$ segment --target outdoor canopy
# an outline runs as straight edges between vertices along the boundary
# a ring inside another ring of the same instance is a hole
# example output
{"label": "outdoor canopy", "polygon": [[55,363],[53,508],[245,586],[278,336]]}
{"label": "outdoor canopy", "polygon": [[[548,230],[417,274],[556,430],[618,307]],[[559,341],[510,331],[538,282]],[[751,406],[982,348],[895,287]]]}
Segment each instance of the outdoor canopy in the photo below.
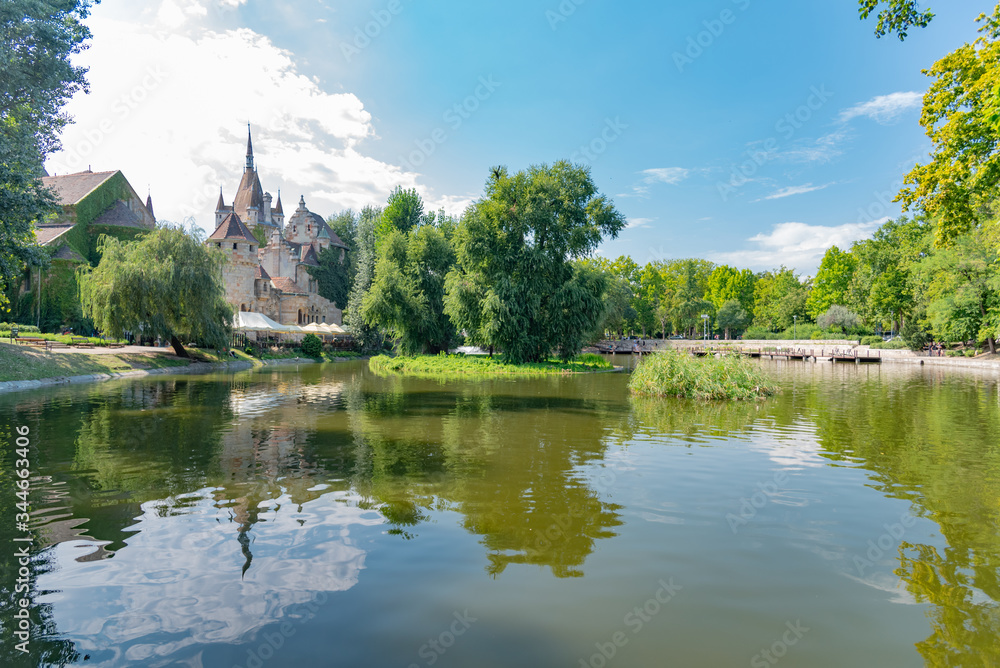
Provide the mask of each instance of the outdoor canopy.
{"label": "outdoor canopy", "polygon": [[236,313],[234,328],[238,331],[277,332],[283,332],[287,333],[296,332],[302,332],[303,329],[294,325],[283,325],[271,319],[262,313],[241,311]]}

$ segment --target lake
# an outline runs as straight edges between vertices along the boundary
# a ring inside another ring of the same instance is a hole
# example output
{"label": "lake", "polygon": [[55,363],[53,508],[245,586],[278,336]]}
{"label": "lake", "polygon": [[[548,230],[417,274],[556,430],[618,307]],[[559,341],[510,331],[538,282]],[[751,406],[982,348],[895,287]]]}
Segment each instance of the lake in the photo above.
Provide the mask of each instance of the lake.
{"label": "lake", "polygon": [[[31,428],[31,521],[37,537],[30,567],[31,654],[14,650],[14,596],[4,595],[2,665],[260,667],[267,666],[570,666],[843,666],[1000,665],[1000,389],[997,375],[904,366],[760,362],[782,387],[781,395],[752,405],[629,398],[626,373],[476,381],[377,377],[361,361],[201,376],[161,376],[0,396],[9,424]],[[16,546],[14,486],[9,472],[1,484],[4,544]],[[0,563],[5,592],[13,592],[18,576],[15,556]],[[13,444],[5,438],[5,472],[14,465]]]}

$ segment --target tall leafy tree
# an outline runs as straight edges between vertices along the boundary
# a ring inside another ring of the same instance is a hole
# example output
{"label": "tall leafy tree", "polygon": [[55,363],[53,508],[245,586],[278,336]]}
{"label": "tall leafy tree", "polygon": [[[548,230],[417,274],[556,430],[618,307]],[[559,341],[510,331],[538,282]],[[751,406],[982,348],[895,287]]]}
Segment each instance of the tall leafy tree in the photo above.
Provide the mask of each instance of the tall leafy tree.
{"label": "tall leafy tree", "polygon": [[875,231],[870,239],[859,241],[852,246],[851,254],[857,258],[857,265],[850,286],[847,306],[856,312],[870,325],[881,323],[903,323],[913,313],[916,303],[911,285],[911,276],[915,263],[930,252],[933,227],[925,217],[913,218],[903,217],[888,221]]}
{"label": "tall leafy tree", "polygon": [[808,293],[808,285],[803,284],[793,270],[783,266],[777,270],[765,272],[759,276],[755,286],[754,324],[771,331],[780,331],[792,327],[795,315],[803,319],[806,313],[806,301]]}
{"label": "tall leafy tree", "polygon": [[161,226],[137,242],[124,242],[104,235],[98,242],[103,257],[96,268],[83,267],[79,275],[81,300],[84,314],[92,319],[96,328],[118,339],[127,332],[168,340],[178,356],[189,357],[181,341],[196,341],[217,349],[225,348],[229,343],[233,311],[226,301],[222,272],[224,257],[219,251],[206,247],[180,229]]}
{"label": "tall leafy tree", "polygon": [[546,358],[557,346],[564,357],[575,355],[579,332],[592,332],[603,314],[600,298],[606,285],[585,268],[573,265],[572,260],[592,254],[606,234],[615,237],[625,224],[625,219],[605,196],[599,195],[587,168],[562,161],[550,166],[535,166],[512,175],[503,167],[494,168],[487,183],[485,195],[468,209],[456,234],[458,266],[449,278],[447,309],[457,326],[475,339],[501,349],[507,359],[518,362],[537,361]]}
{"label": "tall leafy tree", "polygon": [[367,324],[362,316],[364,298],[371,286],[375,276],[376,256],[376,228],[382,212],[381,207],[364,207],[358,218],[356,234],[357,254],[357,270],[349,295],[345,321],[362,349],[371,350],[381,346],[382,336],[378,329]]}
{"label": "tall leafy tree", "polygon": [[[326,219],[327,223],[348,248],[345,259],[348,288],[349,292],[357,273],[358,261],[358,252],[357,233],[360,214],[348,209]],[[346,300],[337,304],[346,305]]]}
{"label": "tall leafy tree", "polygon": [[390,195],[385,206],[380,215],[376,229],[376,248],[395,230],[405,233],[417,227],[424,219],[424,205],[422,199],[415,189],[404,189],[398,185]]}
{"label": "tall leafy tree", "polygon": [[983,233],[973,232],[958,237],[950,247],[938,250],[921,261],[915,270],[921,284],[925,286],[927,319],[938,339],[985,341],[991,353],[997,352],[995,340],[1000,330],[1000,269],[996,247],[985,242]]}
{"label": "tall leafy tree", "polygon": [[69,118],[60,112],[65,103],[79,90],[86,90],[85,68],[72,64],[70,57],[84,49],[91,33],[83,23],[93,3],[86,0],[5,0],[0,6],[0,307],[6,303],[5,293],[8,285],[18,279],[24,266],[43,264],[45,259],[33,246],[32,224],[55,210],[55,199],[41,186],[42,164],[45,156],[58,147],[58,134]]}
{"label": "tall leafy tree", "polygon": [[380,249],[373,282],[363,301],[362,317],[369,326],[382,328],[394,338],[398,349],[402,354],[435,353],[446,350],[453,344],[456,332],[454,326],[444,312],[445,278],[455,262],[455,252],[445,234],[433,225],[423,225],[408,232],[392,230]]}
{"label": "tall leafy tree", "polygon": [[857,259],[851,253],[840,250],[836,245],[829,247],[824,256],[812,285],[806,304],[807,311],[810,317],[816,319],[833,305],[843,305],[847,303],[848,292],[853,275],[857,265]]}
{"label": "tall leafy tree", "polygon": [[897,197],[906,209],[917,208],[939,220],[937,242],[944,244],[976,226],[991,215],[991,204],[1000,183],[1000,137],[990,118],[996,111],[997,92],[1000,88],[1000,4],[989,17],[981,16],[980,37],[970,44],[965,44],[935,63],[926,73],[934,80],[925,95],[921,123],[933,144],[930,163],[915,166],[905,177],[906,186]]}
{"label": "tall leafy tree", "polygon": [[730,339],[730,333],[738,332],[744,329],[750,324],[752,317],[745,309],[740,301],[736,299],[730,299],[722,304],[716,314],[716,322],[718,327],[723,330],[725,339]]}

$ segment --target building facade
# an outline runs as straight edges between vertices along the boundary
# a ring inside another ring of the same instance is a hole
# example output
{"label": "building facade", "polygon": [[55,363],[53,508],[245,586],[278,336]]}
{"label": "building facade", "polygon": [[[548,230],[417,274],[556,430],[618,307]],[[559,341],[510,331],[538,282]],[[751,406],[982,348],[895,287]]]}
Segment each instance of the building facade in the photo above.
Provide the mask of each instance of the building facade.
{"label": "building facade", "polygon": [[229,260],[223,271],[227,300],[236,311],[259,312],[282,324],[342,323],[342,309],[318,294],[318,283],[309,273],[309,267],[319,267],[319,255],[331,246],[339,250],[339,260],[343,262],[348,248],[320,216],[308,210],[303,196],[293,214],[285,221],[280,193],[275,202],[269,193],[263,191],[254,163],[252,140],[248,133],[247,153],[244,172],[232,205],[226,205],[221,191],[215,214],[217,228],[205,243],[223,251]]}

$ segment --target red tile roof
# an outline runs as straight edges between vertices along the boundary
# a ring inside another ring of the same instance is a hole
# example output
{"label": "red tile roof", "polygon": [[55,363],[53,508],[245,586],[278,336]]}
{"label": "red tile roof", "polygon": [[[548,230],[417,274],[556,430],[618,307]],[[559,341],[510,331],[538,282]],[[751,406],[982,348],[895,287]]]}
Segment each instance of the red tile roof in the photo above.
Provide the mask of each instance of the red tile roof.
{"label": "red tile roof", "polygon": [[229,213],[212,235],[208,236],[208,240],[218,241],[225,240],[244,240],[252,244],[257,244],[259,243],[252,233],[240,219],[236,213]]}
{"label": "red tile roof", "polygon": [[288,277],[271,278],[271,283],[276,288],[287,294],[307,294],[306,290],[302,289],[294,280]]}

